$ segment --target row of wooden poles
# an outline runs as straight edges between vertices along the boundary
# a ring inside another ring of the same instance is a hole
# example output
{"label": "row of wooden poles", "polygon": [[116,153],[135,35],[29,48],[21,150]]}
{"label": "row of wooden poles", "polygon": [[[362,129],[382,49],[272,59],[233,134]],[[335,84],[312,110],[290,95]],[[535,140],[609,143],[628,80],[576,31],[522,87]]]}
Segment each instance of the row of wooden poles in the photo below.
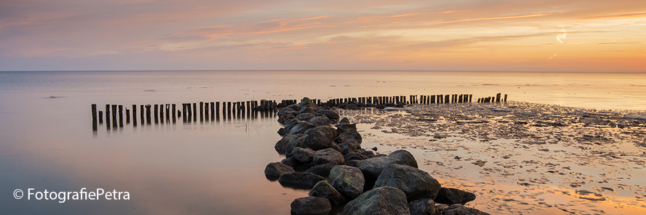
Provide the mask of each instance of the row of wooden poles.
{"label": "row of wooden poles", "polygon": [[[120,127],[124,127],[124,124],[130,124],[132,119],[133,126],[142,125],[160,124],[171,123],[175,124],[177,119],[181,117],[184,123],[198,122],[198,114],[200,122],[208,121],[231,120],[232,118],[243,119],[248,119],[262,117],[272,117],[278,104],[275,101],[265,100],[259,101],[233,102],[213,102],[183,103],[181,112],[178,108],[176,104],[169,104],[139,105],[140,124],[137,120],[137,110],[138,105],[133,104],[131,109],[125,108],[125,115],[123,105],[109,104],[105,104],[105,118],[103,115],[104,111],[97,111],[97,104],[92,104],[93,131],[97,131],[99,125],[103,125],[104,119],[108,129]],[[223,106],[220,111],[220,104]]]}
{"label": "row of wooden poles", "polygon": [[[177,109],[176,104],[168,104],[140,105],[140,125],[148,124],[171,123],[175,124],[177,119],[181,117],[184,123],[198,122],[198,114],[200,122],[207,121],[219,121],[221,114],[223,120],[235,118],[240,119],[245,118],[245,119],[274,116],[276,109],[298,103],[298,100],[282,100],[279,104],[274,100],[263,100],[257,101],[253,100],[244,102],[213,102],[183,103],[181,111]],[[460,103],[468,103],[472,102],[472,94],[450,94],[446,95],[440,94],[438,95],[417,95],[403,96],[382,96],[347,98],[337,98],[329,100],[322,105],[334,106],[344,103],[384,105],[389,104],[437,104]],[[108,129],[120,127],[124,127],[124,114],[125,116],[125,124],[130,124],[132,118],[132,125],[137,127],[137,105],[132,105],[132,109],[125,108],[125,115],[124,113],[124,105],[106,104],[105,109],[105,121]],[[103,124],[103,111],[97,111],[97,104],[92,104],[93,131],[97,131],[98,124]],[[507,93],[502,99],[500,92],[494,97],[489,97],[479,98],[477,102],[480,103],[507,102]],[[321,99],[312,99],[313,103],[321,105]]]}

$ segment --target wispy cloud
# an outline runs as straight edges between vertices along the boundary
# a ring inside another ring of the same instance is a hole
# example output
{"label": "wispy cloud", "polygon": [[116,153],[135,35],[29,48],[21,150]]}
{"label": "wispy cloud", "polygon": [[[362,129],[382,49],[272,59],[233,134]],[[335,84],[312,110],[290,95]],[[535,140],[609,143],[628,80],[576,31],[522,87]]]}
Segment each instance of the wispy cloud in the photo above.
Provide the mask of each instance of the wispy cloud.
{"label": "wispy cloud", "polygon": [[570,21],[580,21],[591,20],[610,19],[618,19],[633,18],[646,17],[646,12],[642,12],[644,13],[634,13],[622,14],[618,14],[602,16],[585,17],[581,18],[567,20]]}
{"label": "wispy cloud", "polygon": [[527,15],[508,16],[492,17],[488,17],[476,18],[464,19],[450,21],[438,22],[436,23],[440,24],[453,23],[464,22],[479,21],[492,20],[511,19],[527,18],[536,17],[546,16],[552,14],[529,14]]}

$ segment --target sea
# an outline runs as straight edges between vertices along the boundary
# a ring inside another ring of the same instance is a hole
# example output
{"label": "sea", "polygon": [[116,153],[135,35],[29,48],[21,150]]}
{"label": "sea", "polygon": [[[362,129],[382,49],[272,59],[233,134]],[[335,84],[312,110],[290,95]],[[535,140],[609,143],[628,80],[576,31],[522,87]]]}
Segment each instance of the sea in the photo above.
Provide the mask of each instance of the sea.
{"label": "sea", "polygon": [[[453,94],[471,94],[474,99],[507,94],[507,100],[611,111],[620,110],[634,115],[646,111],[646,73],[572,73],[550,72],[471,72],[449,71],[2,71],[0,75],[0,214],[289,214],[292,199],[307,196],[308,191],[282,187],[279,183],[267,179],[264,174],[265,165],[285,158],[274,151],[274,144],[281,138],[276,132],[281,126],[273,114],[217,119],[195,120],[190,123],[166,121],[145,125],[129,122],[117,127],[107,127],[105,122],[93,128],[91,105],[96,104],[99,111],[105,111],[105,104],[123,105],[125,109],[132,109],[132,105],[176,104],[180,110],[183,103],[248,101],[253,100],[299,100],[304,97],[325,101],[336,98]],[[130,199],[108,200],[104,196],[98,200],[47,200],[44,195],[39,201],[35,192],[77,192],[82,191],[128,192]],[[18,188],[23,192],[19,200],[16,195]]]}

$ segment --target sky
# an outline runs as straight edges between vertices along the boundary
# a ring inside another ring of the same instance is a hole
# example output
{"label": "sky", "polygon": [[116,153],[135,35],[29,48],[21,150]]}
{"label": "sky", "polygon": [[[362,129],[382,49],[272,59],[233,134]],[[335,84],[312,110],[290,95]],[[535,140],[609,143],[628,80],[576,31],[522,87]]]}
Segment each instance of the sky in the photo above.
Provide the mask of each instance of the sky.
{"label": "sky", "polygon": [[503,71],[646,72],[646,3],[642,0],[455,0],[449,1],[427,0],[328,0],[324,1],[296,0],[188,0],[180,1],[158,0],[0,0],[0,71],[41,70],[390,70]]}

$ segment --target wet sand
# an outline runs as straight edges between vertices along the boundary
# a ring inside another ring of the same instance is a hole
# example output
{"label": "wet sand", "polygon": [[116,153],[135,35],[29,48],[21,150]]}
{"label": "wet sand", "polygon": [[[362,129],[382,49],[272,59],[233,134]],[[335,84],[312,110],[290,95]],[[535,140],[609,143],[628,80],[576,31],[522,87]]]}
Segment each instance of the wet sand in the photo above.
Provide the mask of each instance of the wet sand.
{"label": "wet sand", "polygon": [[646,114],[638,111],[619,111],[586,109],[520,102],[509,102],[505,104],[476,104],[418,105],[388,111],[372,109],[355,111],[341,110],[341,115],[357,123],[364,139],[363,148],[378,147],[380,153],[386,153],[399,149],[407,149],[417,157],[421,168],[427,171],[445,186],[471,191],[477,194],[477,199],[466,205],[495,214],[646,214],[646,170],[646,119],[634,118]]}

